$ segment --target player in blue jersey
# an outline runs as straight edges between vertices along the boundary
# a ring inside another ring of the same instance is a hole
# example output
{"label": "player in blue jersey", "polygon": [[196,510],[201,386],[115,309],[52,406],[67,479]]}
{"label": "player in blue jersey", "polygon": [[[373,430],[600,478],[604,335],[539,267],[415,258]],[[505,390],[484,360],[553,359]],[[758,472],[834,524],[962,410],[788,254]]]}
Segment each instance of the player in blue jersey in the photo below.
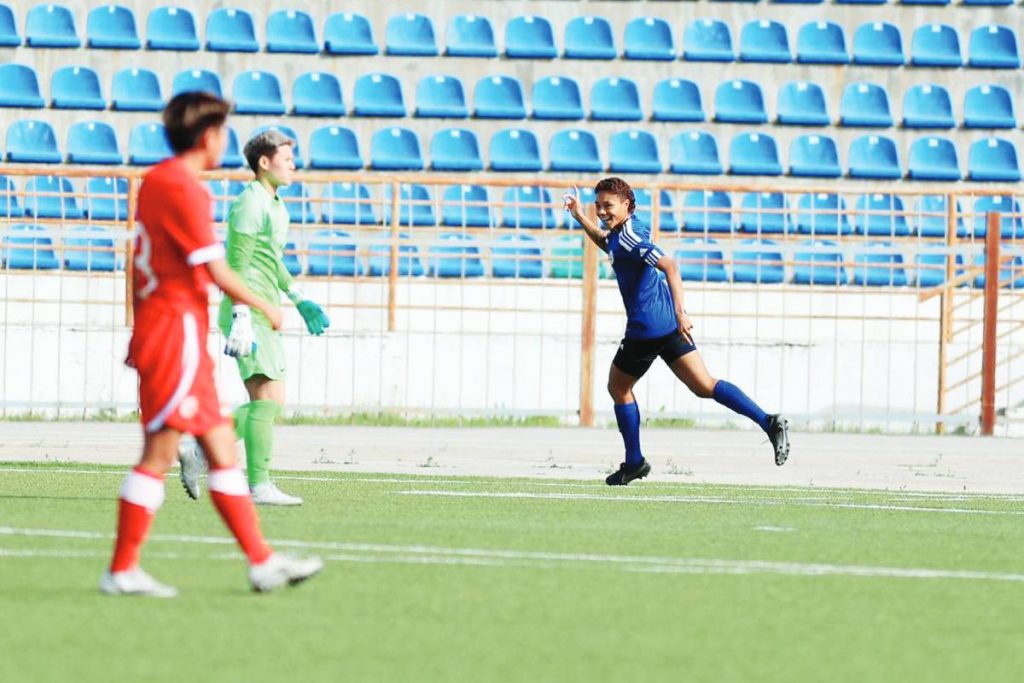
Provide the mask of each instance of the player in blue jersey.
{"label": "player in blue jersey", "polygon": [[650,228],[634,218],[635,196],[629,184],[613,176],[600,181],[595,187],[597,216],[603,225],[599,227],[585,214],[578,191],[564,195],[565,208],[584,229],[591,240],[609,256],[627,313],[626,332],[610,369],[608,389],[613,400],[617,423],[625,444],[625,462],[605,480],[608,485],[624,485],[648,475],[651,467],[642,454],[639,437],[640,414],[632,389],[659,356],[693,393],[702,398],[710,398],[757,423],[766,433],[773,447],[776,466],[784,464],[789,454],[788,423],[782,415],[769,415],[735,385],[711,377],[693,341],[693,325],[683,306],[683,285],[676,262],[650,241]]}

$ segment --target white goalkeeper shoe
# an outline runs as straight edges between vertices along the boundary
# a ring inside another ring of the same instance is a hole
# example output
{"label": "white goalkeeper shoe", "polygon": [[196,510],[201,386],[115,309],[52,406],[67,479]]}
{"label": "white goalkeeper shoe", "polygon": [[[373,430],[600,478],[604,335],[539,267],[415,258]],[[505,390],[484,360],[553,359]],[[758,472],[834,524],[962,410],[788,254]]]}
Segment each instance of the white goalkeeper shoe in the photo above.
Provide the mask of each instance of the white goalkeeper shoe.
{"label": "white goalkeeper shoe", "polygon": [[317,557],[304,558],[280,553],[274,553],[262,564],[249,566],[249,578],[252,589],[257,592],[268,592],[285,585],[294,586],[299,584],[319,573],[323,567],[323,561]]}
{"label": "white goalkeeper shoe", "polygon": [[163,598],[175,598],[178,593],[175,588],[159,582],[137,566],[135,569],[119,572],[104,572],[99,585],[100,592],[107,595],[128,595]]}
{"label": "white goalkeeper shoe", "polygon": [[299,497],[290,495],[283,492],[272,482],[266,482],[252,487],[251,492],[253,502],[257,505],[276,506],[298,506],[303,504],[303,499]]}
{"label": "white goalkeeper shoe", "polygon": [[188,496],[196,501],[200,496],[200,478],[207,466],[205,457],[197,442],[189,436],[179,442],[178,451],[181,482]]}

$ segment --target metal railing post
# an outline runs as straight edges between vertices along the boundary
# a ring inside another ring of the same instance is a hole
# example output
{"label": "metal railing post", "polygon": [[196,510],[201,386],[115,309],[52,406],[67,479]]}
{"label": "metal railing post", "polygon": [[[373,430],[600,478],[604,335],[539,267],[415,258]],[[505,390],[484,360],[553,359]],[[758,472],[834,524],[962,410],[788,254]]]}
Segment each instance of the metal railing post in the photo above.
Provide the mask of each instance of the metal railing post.
{"label": "metal railing post", "polygon": [[986,217],[985,274],[982,361],[981,414],[981,434],[987,436],[993,435],[995,424],[995,387],[997,356],[996,352],[997,340],[998,307],[1000,264],[1000,213],[989,212]]}

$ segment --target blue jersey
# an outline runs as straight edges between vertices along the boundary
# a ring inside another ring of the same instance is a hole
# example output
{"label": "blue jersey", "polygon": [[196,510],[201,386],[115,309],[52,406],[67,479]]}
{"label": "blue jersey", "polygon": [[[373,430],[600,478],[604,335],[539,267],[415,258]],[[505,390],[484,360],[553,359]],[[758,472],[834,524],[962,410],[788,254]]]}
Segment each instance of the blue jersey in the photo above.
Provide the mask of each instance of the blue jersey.
{"label": "blue jersey", "polygon": [[650,241],[650,229],[631,216],[620,228],[608,234],[608,252],[627,314],[626,339],[651,339],[665,336],[673,332],[678,326],[673,299],[664,274],[654,266],[665,253]]}

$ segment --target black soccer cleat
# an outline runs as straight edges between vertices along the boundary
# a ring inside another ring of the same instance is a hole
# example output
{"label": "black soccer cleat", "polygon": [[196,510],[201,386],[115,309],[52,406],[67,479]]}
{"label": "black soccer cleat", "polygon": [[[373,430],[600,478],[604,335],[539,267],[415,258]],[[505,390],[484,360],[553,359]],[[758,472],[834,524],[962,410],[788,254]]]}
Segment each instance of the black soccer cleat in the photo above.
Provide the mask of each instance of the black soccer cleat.
{"label": "black soccer cleat", "polygon": [[635,465],[630,465],[621,462],[619,470],[613,473],[606,478],[606,484],[610,486],[623,486],[628,484],[635,479],[641,479],[647,476],[651,470],[650,464],[643,458],[641,462]]}
{"label": "black soccer cleat", "polygon": [[781,467],[787,460],[789,455],[790,449],[788,430],[788,420],[780,414],[769,416],[769,423],[767,433],[774,450],[775,464]]}

